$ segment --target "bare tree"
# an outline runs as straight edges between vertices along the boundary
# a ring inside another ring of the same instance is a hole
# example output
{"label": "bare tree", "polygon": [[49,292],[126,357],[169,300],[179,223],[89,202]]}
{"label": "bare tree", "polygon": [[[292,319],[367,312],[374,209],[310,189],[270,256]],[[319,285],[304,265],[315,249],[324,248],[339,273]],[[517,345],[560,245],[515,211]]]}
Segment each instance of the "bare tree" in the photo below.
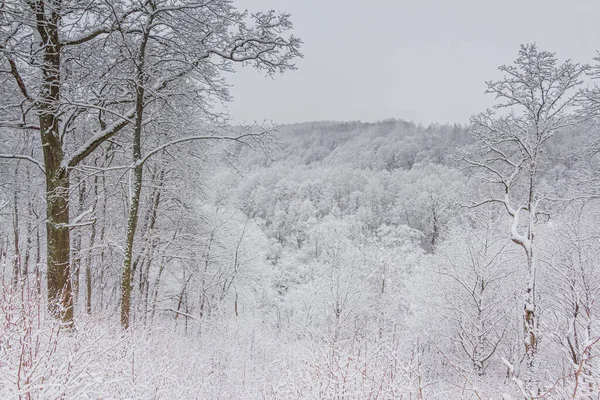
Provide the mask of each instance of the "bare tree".
{"label": "bare tree", "polygon": [[546,243],[548,250],[548,258],[539,261],[546,267],[541,278],[548,286],[544,291],[549,306],[548,323],[555,327],[550,339],[555,341],[563,352],[568,368],[564,373],[565,376],[573,375],[574,380],[574,392],[579,385],[579,396],[590,398],[599,391],[599,381],[596,370],[597,345],[600,334],[597,328],[598,314],[597,296],[600,291],[600,275],[596,265],[600,252],[599,231],[595,221],[598,217],[598,204],[594,202],[586,202],[582,204],[572,204],[566,209],[561,217],[552,221],[550,238]]}
{"label": "bare tree", "polygon": [[524,267],[527,277],[523,290],[523,305],[525,364],[525,386],[531,397],[537,395],[539,390],[539,366],[536,358],[540,339],[535,289],[538,260],[535,232],[547,193],[540,184],[540,178],[544,168],[544,154],[550,139],[560,130],[575,125],[576,119],[569,114],[578,99],[578,86],[587,67],[569,61],[559,64],[554,53],[539,50],[535,44],[522,45],[514,65],[498,67],[505,75],[501,80],[488,82],[486,93],[494,94],[497,100],[495,111],[489,110],[471,118],[474,145],[464,152],[463,159],[468,165],[477,169],[481,180],[492,187],[492,195],[473,206],[489,203],[500,204],[511,219],[510,239],[524,250],[526,258]]}
{"label": "bare tree", "polygon": [[453,344],[458,347],[462,356],[466,356],[471,368],[480,376],[484,376],[490,360],[494,354],[498,353],[510,322],[511,302],[514,290],[510,284],[514,271],[513,267],[515,254],[508,249],[509,241],[500,235],[498,218],[486,214],[474,217],[474,228],[455,228],[451,233],[451,239],[439,247],[436,271],[440,278],[439,290],[443,295],[446,312],[444,316],[449,320],[450,326],[444,328]]}
{"label": "bare tree", "polygon": [[[0,100],[0,126],[39,133],[44,161],[23,154],[3,154],[4,158],[24,159],[35,163],[46,175],[48,296],[50,311],[71,325],[73,317],[73,298],[70,279],[70,235],[69,204],[71,171],[86,160],[94,151],[129,126],[133,127],[134,137],[139,138],[146,123],[144,111],[147,104],[163,99],[187,98],[193,92],[192,103],[199,109],[208,109],[211,101],[229,99],[226,85],[221,75],[222,71],[231,71],[233,63],[248,64],[272,74],[293,68],[292,60],[299,55],[300,40],[282,35],[291,28],[289,14],[272,12],[251,14],[238,11],[229,0],[207,1],[150,1],[137,4],[123,4],[117,1],[97,2],[50,0],[10,0],[3,3],[0,12],[0,54],[2,65],[0,73],[10,84],[7,90],[20,95],[20,101],[5,95]],[[134,145],[135,183],[141,182],[139,145]],[[130,226],[135,232],[136,207],[133,201]],[[77,143],[75,134],[86,138],[83,143]]]}

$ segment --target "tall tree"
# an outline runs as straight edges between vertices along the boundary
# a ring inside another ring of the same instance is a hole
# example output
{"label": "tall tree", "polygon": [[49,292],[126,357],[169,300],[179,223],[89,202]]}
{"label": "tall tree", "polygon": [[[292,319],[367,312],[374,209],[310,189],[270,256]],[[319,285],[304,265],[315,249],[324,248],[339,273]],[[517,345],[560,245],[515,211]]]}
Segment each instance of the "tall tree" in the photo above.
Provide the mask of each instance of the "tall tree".
{"label": "tall tree", "polygon": [[501,205],[512,220],[510,235],[511,240],[523,249],[526,257],[524,267],[526,279],[523,291],[523,334],[525,369],[523,378],[527,395],[532,398],[538,394],[540,377],[537,357],[540,338],[538,315],[536,303],[536,270],[538,266],[537,246],[535,232],[548,192],[541,184],[541,178],[544,168],[544,156],[550,140],[559,130],[575,125],[576,119],[569,113],[576,104],[581,76],[588,67],[567,61],[560,65],[554,53],[539,50],[535,44],[522,45],[514,65],[498,67],[505,75],[501,80],[487,82],[487,93],[494,94],[497,101],[494,111],[489,110],[471,118],[474,145],[464,154],[465,162],[478,170],[480,180],[496,189],[493,195],[476,204],[496,203]]}
{"label": "tall tree", "polygon": [[[184,99],[190,92],[207,94],[194,99],[197,109],[208,108],[211,100],[229,98],[226,85],[221,76],[221,71],[231,71],[233,62],[248,64],[271,73],[282,72],[293,67],[292,60],[299,55],[300,41],[292,36],[281,36],[292,27],[288,14],[271,12],[251,14],[238,11],[229,0],[205,1],[147,1],[140,3],[125,3],[115,0],[100,3],[80,1],[68,2],[61,0],[8,0],[3,3],[0,12],[0,56],[3,67],[0,74],[12,83],[6,90],[19,93],[22,100],[15,102],[11,96],[0,97],[0,127],[38,132],[43,153],[43,162],[26,155],[2,154],[3,158],[20,158],[35,162],[46,175],[48,299],[51,312],[71,325],[73,318],[73,299],[70,278],[70,243],[69,196],[71,171],[86,160],[95,150],[131,124],[135,132],[145,124],[143,111],[145,104],[168,97]],[[87,138],[82,144],[74,140],[74,136]],[[123,85],[134,87],[133,91],[123,90]],[[153,50],[151,58],[146,51],[151,46]]]}

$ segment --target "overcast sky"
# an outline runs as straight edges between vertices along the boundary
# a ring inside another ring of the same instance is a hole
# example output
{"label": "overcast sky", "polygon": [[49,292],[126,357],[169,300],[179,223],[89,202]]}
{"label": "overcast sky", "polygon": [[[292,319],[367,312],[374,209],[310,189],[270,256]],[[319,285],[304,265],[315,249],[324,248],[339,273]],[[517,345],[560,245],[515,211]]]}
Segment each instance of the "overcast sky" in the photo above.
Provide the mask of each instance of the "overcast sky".
{"label": "overcast sky", "polygon": [[304,41],[304,58],[297,61],[298,70],[270,79],[252,70],[243,70],[229,77],[235,101],[228,107],[236,123],[270,120],[281,123],[321,120],[354,120],[371,121],[396,118],[427,124],[433,122],[467,122],[469,117],[492,104],[491,95],[484,95],[485,81],[499,77],[497,66],[514,62],[520,43],[536,42],[541,49],[557,52],[558,58],[590,63],[600,48],[600,0],[369,0],[237,0],[238,7],[254,11],[273,8],[290,12],[295,26],[294,33]]}

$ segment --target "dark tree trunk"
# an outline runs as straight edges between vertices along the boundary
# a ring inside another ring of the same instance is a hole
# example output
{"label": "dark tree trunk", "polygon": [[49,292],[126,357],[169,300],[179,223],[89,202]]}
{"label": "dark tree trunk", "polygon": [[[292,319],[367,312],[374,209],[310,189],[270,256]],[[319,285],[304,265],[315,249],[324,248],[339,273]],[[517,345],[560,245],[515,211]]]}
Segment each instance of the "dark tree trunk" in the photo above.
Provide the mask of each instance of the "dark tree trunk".
{"label": "dark tree trunk", "polygon": [[67,167],[62,165],[64,156],[60,134],[59,108],[61,79],[60,74],[61,64],[60,55],[61,49],[59,31],[61,5],[59,0],[48,10],[44,1],[40,0],[29,3],[36,17],[36,28],[43,45],[42,85],[40,93],[39,118],[40,132],[46,176],[47,255],[47,266],[48,304],[51,314],[61,318],[67,325],[72,325],[73,317],[73,302],[70,279],[70,255],[69,214],[69,177]]}
{"label": "dark tree trunk", "polygon": [[[64,173],[54,177],[51,170],[47,169],[47,269],[47,280],[49,307],[52,314],[59,317],[67,324],[71,324],[73,317],[73,301],[70,274],[70,234],[68,226],[69,222],[69,207],[68,194],[69,186],[68,179]],[[45,147],[44,152],[49,152]]]}
{"label": "dark tree trunk", "polygon": [[[90,247],[88,252],[85,270],[86,294],[85,303],[86,313],[91,315],[92,309],[92,300],[93,290],[92,279],[93,281],[92,272],[93,248],[94,248],[96,236],[96,223],[92,223],[91,230],[89,246]],[[93,210],[95,212],[97,208],[98,198],[98,176],[94,176],[94,191],[93,193],[94,197]]]}
{"label": "dark tree trunk", "polygon": [[[136,229],[137,227],[142,180],[143,176],[143,166],[134,167],[134,179],[132,191],[132,195],[129,212],[127,227],[125,254],[124,263],[121,281],[121,323],[124,328],[128,328],[130,315],[132,284],[132,271],[133,249]],[[138,145],[134,145],[134,154],[136,146],[139,150],[139,142]]]}
{"label": "dark tree trunk", "polygon": [[142,148],[141,141],[143,118],[145,103],[145,86],[146,78],[144,70],[144,66],[147,42],[150,34],[150,26],[154,17],[150,17],[143,35],[137,58],[136,75],[135,123],[133,131],[133,161],[135,164],[133,171],[134,177],[128,217],[126,238],[125,253],[121,282],[121,326],[126,329],[129,328],[130,318],[132,283],[132,271],[133,251],[135,235],[138,221],[139,208],[144,166],[139,162],[142,158]]}

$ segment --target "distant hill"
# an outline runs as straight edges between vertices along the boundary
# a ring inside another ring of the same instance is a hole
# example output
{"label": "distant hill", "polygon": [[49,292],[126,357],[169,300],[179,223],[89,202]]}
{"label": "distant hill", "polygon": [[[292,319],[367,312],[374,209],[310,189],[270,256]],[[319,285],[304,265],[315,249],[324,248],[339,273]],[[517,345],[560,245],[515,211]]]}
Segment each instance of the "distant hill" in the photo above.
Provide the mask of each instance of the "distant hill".
{"label": "distant hill", "polygon": [[351,164],[354,168],[392,171],[398,169],[411,169],[414,163],[454,165],[456,150],[469,142],[468,128],[460,125],[435,125],[423,126],[401,120],[391,119],[374,123],[352,122],[310,122],[280,126],[279,140],[282,148],[272,154],[272,160],[267,160],[266,156],[245,150],[245,164],[266,166],[275,161],[288,166],[317,164],[323,166],[330,166]]}

